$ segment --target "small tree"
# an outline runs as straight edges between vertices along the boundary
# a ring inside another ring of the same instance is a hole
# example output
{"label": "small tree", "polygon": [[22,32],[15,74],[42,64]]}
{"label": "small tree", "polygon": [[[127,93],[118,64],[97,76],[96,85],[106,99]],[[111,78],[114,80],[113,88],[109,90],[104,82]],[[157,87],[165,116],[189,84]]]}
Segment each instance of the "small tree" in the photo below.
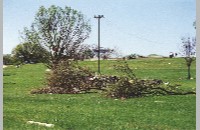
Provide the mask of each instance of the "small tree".
{"label": "small tree", "polygon": [[190,79],[191,78],[191,74],[190,69],[192,63],[196,58],[195,59],[196,53],[196,38],[192,38],[188,37],[189,38],[184,38],[180,39],[182,40],[182,54],[184,55],[184,59],[185,59],[188,70],[188,74],[187,79]]}
{"label": "small tree", "polygon": [[[188,68],[188,74],[187,79],[190,79],[191,77],[191,75],[190,68],[193,61],[196,60],[196,37],[194,38],[186,37],[188,38],[184,37],[180,40],[182,40],[182,53],[186,62],[186,64]],[[196,21],[193,22],[194,29],[196,29]]]}
{"label": "small tree", "polygon": [[50,6],[52,7],[46,8],[43,6],[41,6],[36,14],[35,19],[33,24],[32,24],[30,29],[26,28],[24,29],[22,37],[26,41],[40,44],[50,51],[50,62],[53,64],[57,64],[61,59],[65,58],[70,59],[74,59],[78,54],[77,52],[81,43],[83,43],[85,39],[87,39],[91,30],[91,28],[89,24],[89,20],[86,20],[83,14],[80,12],[69,7],[62,8],[54,5]]}

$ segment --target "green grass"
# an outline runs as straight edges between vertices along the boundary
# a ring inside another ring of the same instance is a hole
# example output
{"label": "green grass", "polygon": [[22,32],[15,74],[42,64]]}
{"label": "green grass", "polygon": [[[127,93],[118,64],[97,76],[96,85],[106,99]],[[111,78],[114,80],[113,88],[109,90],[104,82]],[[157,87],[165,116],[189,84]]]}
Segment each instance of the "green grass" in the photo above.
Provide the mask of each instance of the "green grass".
{"label": "green grass", "polygon": [[[4,97],[3,101],[4,115],[4,130],[45,130],[49,129],[56,130],[138,130],[195,130],[196,118],[196,95],[176,96],[163,96],[128,99],[124,100],[117,100],[106,98],[101,95],[96,93],[92,94],[84,94],[72,95],[74,94],[53,95],[49,94],[35,95],[29,94],[32,89],[40,88],[44,86],[43,82],[45,81],[45,66],[41,64],[37,64],[33,65],[25,65],[20,68],[17,68],[10,66],[4,69],[4,84],[3,93]],[[186,80],[187,74],[187,69],[183,59],[170,59],[141,59],[128,61],[129,64],[139,78],[156,78],[164,80],[166,82],[181,84],[184,89],[192,90],[196,85],[195,79],[193,80]],[[117,61],[101,61],[103,74],[111,75],[120,74],[115,72],[112,67]],[[52,128],[47,128],[43,126],[33,125],[25,123],[30,120],[54,124],[56,126]],[[97,61],[85,61],[79,63],[83,66],[86,66],[95,71],[97,67]],[[195,62],[193,63],[192,70],[192,77],[195,78],[196,70]]]}

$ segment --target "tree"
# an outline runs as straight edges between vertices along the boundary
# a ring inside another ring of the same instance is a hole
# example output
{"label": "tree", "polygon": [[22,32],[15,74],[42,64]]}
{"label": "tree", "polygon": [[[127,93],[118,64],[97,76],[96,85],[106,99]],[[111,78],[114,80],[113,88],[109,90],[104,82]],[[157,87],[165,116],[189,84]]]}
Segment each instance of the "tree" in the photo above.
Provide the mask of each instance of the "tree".
{"label": "tree", "polygon": [[133,59],[135,59],[139,57],[141,55],[139,55],[135,53],[133,54],[129,54],[131,55],[126,56],[128,60]]}
{"label": "tree", "polygon": [[3,56],[3,63],[4,65],[8,65],[12,64],[13,60],[12,59],[11,54],[6,54],[4,55]]}
{"label": "tree", "polygon": [[78,50],[77,53],[78,54],[76,58],[77,60],[81,60],[93,58],[95,54],[94,53],[92,50],[90,45],[86,44],[83,44],[78,47],[80,48],[76,50]]}
{"label": "tree", "polygon": [[91,26],[90,28],[89,20],[86,20],[84,15],[76,10],[66,6],[65,8],[57,7],[59,6],[52,5],[51,7],[47,8],[43,6],[41,6],[36,14],[34,21],[32,24],[30,29],[26,28],[25,27],[23,32],[22,37],[26,42],[30,42],[37,43],[41,45],[47,49],[50,53],[50,59],[51,63],[56,64],[60,60],[64,58],[71,59],[73,59],[78,56],[78,50],[80,46],[80,44],[84,42],[84,40],[88,38],[91,31]]}
{"label": "tree", "polygon": [[21,63],[28,62],[26,63],[36,62],[34,63],[43,62],[43,63],[47,62],[48,58],[49,58],[49,54],[47,50],[38,44],[30,43],[26,42],[28,43],[19,44],[14,48],[12,52],[13,56],[13,57],[15,60],[16,61],[20,61]]}
{"label": "tree", "polygon": [[[187,37],[188,38],[184,37],[180,40],[182,40],[182,53],[186,62],[186,63],[188,70],[188,74],[187,79],[191,79],[191,75],[190,68],[193,61],[196,60],[196,37],[193,38]],[[193,25],[196,30],[196,21],[195,22],[194,20]]]}
{"label": "tree", "polygon": [[109,59],[113,53],[114,51],[114,49],[106,48],[99,51],[103,54],[99,55],[104,59]]}
{"label": "tree", "polygon": [[[100,47],[100,57],[104,59],[107,59],[111,57],[111,55],[115,53],[116,52],[115,49],[108,48]],[[93,53],[97,56],[98,56],[98,51],[99,51],[97,46],[94,45],[92,51],[93,49]]]}
{"label": "tree", "polygon": [[192,38],[188,37],[189,38],[184,38],[180,39],[182,40],[182,54],[184,55],[184,59],[185,59],[188,70],[188,74],[187,79],[190,79],[191,78],[191,74],[190,69],[192,63],[196,58],[195,59],[196,51],[196,38]]}

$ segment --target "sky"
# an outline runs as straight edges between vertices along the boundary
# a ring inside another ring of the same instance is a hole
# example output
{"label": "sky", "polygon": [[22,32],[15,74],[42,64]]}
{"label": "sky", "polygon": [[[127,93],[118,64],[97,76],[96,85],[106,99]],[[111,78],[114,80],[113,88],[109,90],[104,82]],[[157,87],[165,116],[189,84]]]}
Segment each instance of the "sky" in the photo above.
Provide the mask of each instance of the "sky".
{"label": "sky", "polygon": [[101,20],[101,46],[108,48],[116,48],[119,53],[123,55],[133,54],[135,53],[146,56],[150,54],[155,54],[167,56],[172,52],[180,52],[181,46],[181,37],[196,37],[196,31],[193,26],[193,23],[196,19],[196,0],[3,0],[3,54],[10,54],[13,48],[22,42],[20,35],[24,27],[29,27],[34,20],[35,15],[41,5],[47,8],[53,5],[62,7],[69,6],[72,8],[82,12],[90,22],[92,29],[90,36],[84,43],[87,44],[98,44],[98,26],[97,19],[94,18],[94,15],[105,15]]}

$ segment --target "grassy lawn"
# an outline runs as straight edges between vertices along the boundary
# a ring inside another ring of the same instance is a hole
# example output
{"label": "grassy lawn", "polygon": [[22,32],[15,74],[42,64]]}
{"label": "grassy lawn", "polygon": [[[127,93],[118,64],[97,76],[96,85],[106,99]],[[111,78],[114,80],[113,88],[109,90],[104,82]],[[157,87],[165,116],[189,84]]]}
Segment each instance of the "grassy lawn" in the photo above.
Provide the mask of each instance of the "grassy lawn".
{"label": "grassy lawn", "polygon": [[[90,94],[83,94],[71,95],[73,94],[53,95],[49,94],[35,95],[29,94],[32,89],[40,88],[44,86],[45,76],[45,66],[41,64],[34,64],[30,65],[28,64],[16,69],[14,66],[10,66],[4,69],[4,84],[3,93],[4,97],[3,101],[4,115],[4,130],[44,130],[48,129],[57,130],[138,130],[195,130],[196,126],[196,95],[176,96],[163,96],[128,99],[124,100],[117,100],[106,98],[101,95],[96,93]],[[181,84],[183,89],[191,90],[196,87],[195,77],[196,73],[195,62],[191,68],[191,73],[194,80],[186,80],[187,74],[187,70],[184,59],[167,59],[141,59],[128,61],[129,64],[139,78],[154,78],[161,79],[166,82]],[[103,74],[112,75],[119,74],[114,71],[112,67],[117,61],[102,61],[101,64]],[[40,122],[51,123],[55,125],[53,128],[49,128],[42,126],[27,124],[26,122],[31,120]],[[97,61],[85,61],[79,63],[83,66],[86,66],[93,70],[97,70]]]}

